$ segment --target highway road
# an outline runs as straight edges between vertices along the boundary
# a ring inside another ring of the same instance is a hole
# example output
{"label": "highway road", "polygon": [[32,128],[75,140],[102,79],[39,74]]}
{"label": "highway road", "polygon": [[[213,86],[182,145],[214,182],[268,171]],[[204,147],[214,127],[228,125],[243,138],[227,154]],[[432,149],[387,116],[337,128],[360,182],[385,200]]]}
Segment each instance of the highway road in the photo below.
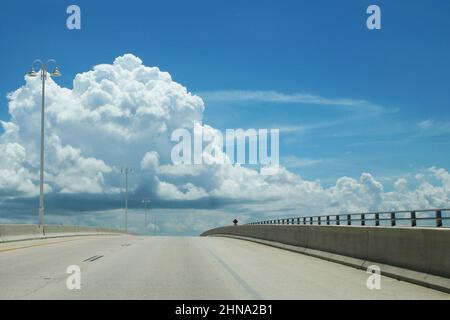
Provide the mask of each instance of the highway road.
{"label": "highway road", "polygon": [[[155,237],[133,236],[85,236],[77,237],[15,242],[0,244],[0,299],[7,299],[449,299],[450,295],[444,293],[382,276],[380,290],[368,290],[365,283],[369,275],[364,271],[304,255],[237,239],[213,237]],[[81,270],[81,290],[69,290],[66,286],[66,268],[70,265],[78,265]]]}

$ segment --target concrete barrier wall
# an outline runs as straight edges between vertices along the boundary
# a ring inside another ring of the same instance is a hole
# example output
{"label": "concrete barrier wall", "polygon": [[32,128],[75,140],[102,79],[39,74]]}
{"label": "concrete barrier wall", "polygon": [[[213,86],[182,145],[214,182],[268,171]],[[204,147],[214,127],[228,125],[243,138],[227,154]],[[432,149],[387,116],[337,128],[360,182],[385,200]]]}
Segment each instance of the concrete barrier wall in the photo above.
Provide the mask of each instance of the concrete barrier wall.
{"label": "concrete barrier wall", "polygon": [[38,225],[22,224],[4,224],[0,226],[0,242],[6,242],[23,240],[34,239],[79,235],[115,234],[122,234],[125,232],[115,229],[102,228],[83,226],[57,225],[46,225],[40,228]]}
{"label": "concrete barrier wall", "polygon": [[443,277],[450,278],[450,229],[441,228],[373,227],[351,226],[286,225],[242,225],[217,228],[205,232],[201,236],[216,235],[230,235],[248,237],[332,253],[359,259],[366,261],[370,261]]}

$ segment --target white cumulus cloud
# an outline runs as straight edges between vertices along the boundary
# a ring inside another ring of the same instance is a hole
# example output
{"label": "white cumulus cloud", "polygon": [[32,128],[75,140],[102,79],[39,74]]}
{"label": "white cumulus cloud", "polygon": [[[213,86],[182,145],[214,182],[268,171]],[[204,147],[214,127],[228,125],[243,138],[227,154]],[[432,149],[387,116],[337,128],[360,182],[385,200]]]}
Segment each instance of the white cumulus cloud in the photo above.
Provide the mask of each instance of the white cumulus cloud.
{"label": "white cumulus cloud", "polygon": [[[265,175],[256,170],[226,162],[222,165],[212,160],[210,165],[173,165],[170,160],[171,150],[174,144],[170,139],[172,131],[179,128],[191,129],[203,120],[204,104],[202,98],[192,94],[183,86],[173,81],[169,73],[144,65],[141,59],[131,54],[126,54],[115,59],[113,63],[96,65],[89,71],[77,74],[74,79],[72,89],[61,87],[50,78],[47,83],[46,98],[46,160],[45,164],[46,192],[56,194],[117,194],[123,186],[119,168],[126,166],[134,168],[131,192],[150,194],[155,198],[166,201],[196,201],[204,199],[220,199],[222,204],[233,203],[235,211],[271,214],[318,214],[322,213],[423,208],[448,206],[450,195],[450,173],[444,168],[430,168],[418,173],[422,177],[414,189],[405,178],[398,179],[391,192],[369,173],[362,173],[358,179],[347,177],[338,178],[334,186],[326,188],[318,181],[308,181],[282,167],[272,175]],[[37,196],[38,191],[40,112],[41,87],[40,78],[27,78],[24,85],[8,95],[11,120],[1,122],[4,131],[0,138],[0,198]],[[365,102],[331,101],[303,95],[288,96],[277,94],[244,93],[246,99],[287,100],[350,105],[365,105]],[[299,167],[316,164],[321,161],[309,160],[294,164]],[[204,124],[204,132],[215,132],[214,127]],[[227,157],[217,153],[216,158]],[[228,92],[224,98],[231,99]]]}

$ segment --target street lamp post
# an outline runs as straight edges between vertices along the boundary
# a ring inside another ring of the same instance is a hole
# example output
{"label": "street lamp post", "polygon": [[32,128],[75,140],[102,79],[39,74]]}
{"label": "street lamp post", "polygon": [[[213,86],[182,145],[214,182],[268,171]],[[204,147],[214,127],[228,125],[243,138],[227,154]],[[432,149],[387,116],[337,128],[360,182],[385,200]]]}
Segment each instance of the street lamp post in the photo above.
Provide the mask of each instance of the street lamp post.
{"label": "street lamp post", "polygon": [[148,203],[150,203],[151,202],[149,198],[147,198],[147,197],[142,200],[143,204],[144,202],[145,208],[145,228],[147,228],[148,224],[148,218],[147,214],[148,210]]}
{"label": "street lamp post", "polygon": [[130,168],[126,167],[121,169],[121,174],[122,172],[125,176],[125,232],[127,232],[128,226],[128,175],[134,171]]}
{"label": "street lamp post", "polygon": [[40,68],[39,72],[41,77],[42,83],[42,89],[41,112],[41,130],[40,153],[40,186],[39,209],[39,226],[44,226],[44,132],[45,120],[44,116],[45,104],[45,83],[47,76],[51,76],[55,77],[62,76],[57,66],[54,68],[53,72],[49,73],[47,71],[47,67],[49,63],[56,64],[56,60],[51,59],[44,63],[40,60],[35,60],[32,64],[30,72],[27,75],[31,77],[35,77],[38,75],[34,69],[34,64],[39,64]]}

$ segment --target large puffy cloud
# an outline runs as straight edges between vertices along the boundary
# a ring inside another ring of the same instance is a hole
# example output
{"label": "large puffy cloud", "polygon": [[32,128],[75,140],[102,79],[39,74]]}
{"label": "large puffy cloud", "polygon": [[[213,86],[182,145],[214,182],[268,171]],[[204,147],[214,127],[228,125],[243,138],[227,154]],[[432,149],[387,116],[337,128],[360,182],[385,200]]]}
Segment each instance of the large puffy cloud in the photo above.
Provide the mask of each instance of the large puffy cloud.
{"label": "large puffy cloud", "polygon": [[[72,90],[58,86],[51,78],[47,81],[46,96],[46,181],[54,192],[87,193],[117,192],[120,186],[117,169],[124,165],[131,166],[138,164],[147,150],[157,150],[162,155],[170,155],[170,132],[176,128],[191,127],[194,121],[200,121],[204,107],[202,99],[187,92],[186,88],[173,81],[169,74],[158,69],[144,66],[140,59],[129,53],[116,59],[112,65],[105,64],[96,66],[90,71],[79,74],[75,77]],[[12,174],[3,173],[0,187],[3,192],[13,195],[20,191],[31,195],[37,172],[39,164],[40,96],[40,78],[27,78],[24,86],[9,94],[9,111],[11,115],[11,122],[1,122],[5,130],[1,138],[2,148],[9,149],[9,153],[4,153],[0,163],[5,170],[16,170],[21,176],[17,176],[12,180]],[[19,168],[29,167],[31,171],[18,172]]]}
{"label": "large puffy cloud", "polygon": [[[139,58],[130,53],[115,59],[113,63],[94,66],[92,70],[76,75],[72,89],[60,87],[50,78],[47,83],[46,100],[46,143],[45,190],[50,194],[95,194],[118,195],[123,185],[119,170],[123,166],[133,167],[135,171],[131,181],[131,194],[139,197],[144,194],[167,203],[183,202],[185,207],[191,202],[212,199],[224,207],[220,212],[222,219],[226,210],[251,219],[252,215],[318,214],[328,212],[368,211],[448,206],[450,195],[450,173],[443,168],[428,168],[415,178],[404,177],[395,182],[393,190],[389,191],[369,173],[364,173],[357,179],[346,177],[339,178],[333,187],[326,188],[318,181],[308,181],[282,167],[270,175],[242,166],[231,164],[224,153],[208,155],[211,165],[173,165],[170,158],[172,146],[171,133],[178,128],[192,129],[200,124],[207,135],[218,131],[207,124],[201,125],[204,108],[203,99],[188,92],[186,88],[172,80],[171,76],[155,67],[146,67]],[[27,78],[25,85],[8,95],[11,121],[1,123],[4,131],[0,138],[0,197],[4,199],[14,197],[34,197],[38,191],[40,111],[41,84],[39,78]],[[176,227],[184,230],[178,218]],[[189,225],[193,218],[186,218]]]}
{"label": "large puffy cloud", "polygon": [[13,194],[16,194],[28,196],[32,196],[36,194],[36,189],[32,181],[32,174],[24,167],[25,163],[25,158],[26,152],[24,147],[17,143],[4,143],[6,144],[0,144],[1,163],[0,161],[0,196],[5,196]]}

